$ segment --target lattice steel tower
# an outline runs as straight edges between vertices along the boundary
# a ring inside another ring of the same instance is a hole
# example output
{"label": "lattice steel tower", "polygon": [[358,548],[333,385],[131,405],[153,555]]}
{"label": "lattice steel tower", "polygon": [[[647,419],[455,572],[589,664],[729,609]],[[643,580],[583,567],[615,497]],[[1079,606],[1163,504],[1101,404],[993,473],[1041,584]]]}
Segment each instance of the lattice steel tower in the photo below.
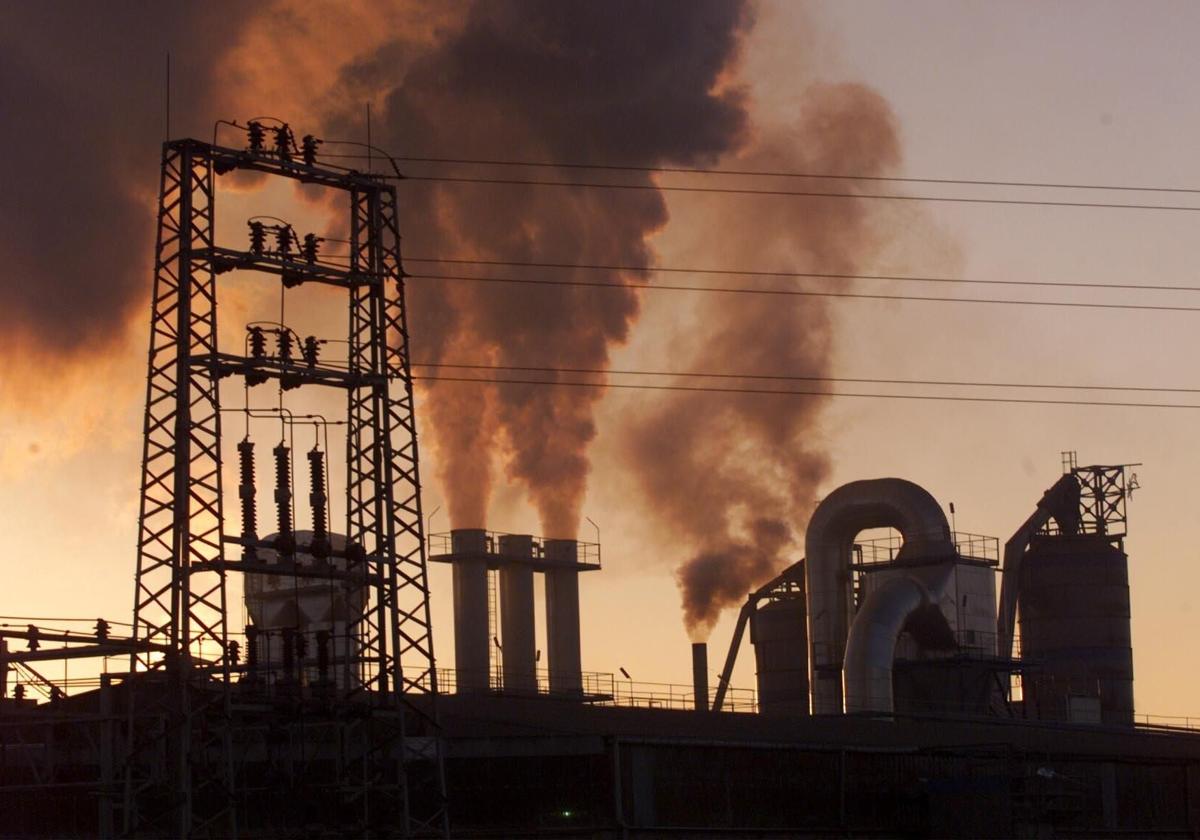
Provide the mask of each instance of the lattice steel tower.
{"label": "lattice steel tower", "polygon": [[[247,147],[234,149],[189,139],[164,143],[153,293],[134,613],[135,635],[153,650],[134,655],[128,753],[125,760],[124,830],[129,835],[210,836],[281,831],[257,804],[277,784],[287,784],[335,809],[342,831],[372,835],[444,834],[446,824],[440,741],[433,702],[437,692],[431,633],[416,432],[395,188],[383,178],[317,163],[317,140],[306,136],[298,145],[286,125],[249,124]],[[312,454],[314,531],[294,531],[290,455],[283,443],[275,451],[278,535],[263,539],[256,532],[253,444],[248,436],[236,446],[223,440],[219,382],[228,377],[253,385],[275,379],[279,388],[316,387],[342,389],[346,396],[345,534],[337,538],[326,531],[324,453]],[[273,330],[278,348],[269,353],[260,327],[236,354],[218,348],[217,305],[221,275],[233,270],[259,271],[287,288],[313,282],[344,289],[348,310],[347,357],[335,364],[320,361],[315,337],[296,345],[286,324]],[[317,237],[297,238],[288,226],[253,224],[247,249],[219,246],[214,237],[215,177],[245,169],[338,191],[348,198],[349,252],[341,263],[321,259]],[[225,583],[238,572],[277,588],[315,579],[350,607],[338,632],[306,637],[302,626],[282,632],[283,659],[253,627],[240,642],[231,627]],[[227,523],[222,464],[240,461],[242,528]],[[301,729],[283,749],[260,733],[264,726]],[[311,746],[318,725],[329,733]],[[275,661],[267,680],[263,660]]]}

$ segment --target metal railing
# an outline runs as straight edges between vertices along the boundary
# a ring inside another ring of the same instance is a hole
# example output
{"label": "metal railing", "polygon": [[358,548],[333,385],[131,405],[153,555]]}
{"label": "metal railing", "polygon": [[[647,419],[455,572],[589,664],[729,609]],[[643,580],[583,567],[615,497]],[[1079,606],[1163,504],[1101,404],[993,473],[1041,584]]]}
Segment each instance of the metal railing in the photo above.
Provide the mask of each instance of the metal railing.
{"label": "metal railing", "polygon": [[[485,531],[485,553],[521,561],[532,561],[538,564],[552,565],[561,564],[563,560],[546,554],[546,543],[556,540],[539,536],[531,536],[531,554],[510,554],[501,550],[500,537],[527,536],[493,531]],[[599,543],[576,540],[576,559],[574,565],[598,570],[601,566],[601,555]],[[453,532],[441,532],[428,535],[428,550],[431,558],[455,554],[452,538]]]}
{"label": "metal railing", "polygon": [[[891,534],[883,537],[855,542],[854,547],[856,564],[867,566],[893,563],[905,542],[900,534]],[[951,535],[957,552],[962,558],[985,562],[992,565],[999,564],[999,542],[997,537],[954,531]]]}
{"label": "metal railing", "polygon": [[[609,672],[582,672],[581,691],[564,691],[551,688],[548,670],[539,670],[536,674],[537,692],[505,689],[502,674],[490,674],[486,691],[470,689],[462,693],[483,693],[519,697],[523,696],[556,697],[575,699],[594,705],[635,708],[689,710],[694,708],[694,691],[692,685],[637,681],[621,678]],[[722,711],[748,713],[757,712],[757,697],[755,690],[731,687],[727,690]],[[438,668],[437,677],[440,691],[449,694],[459,693],[459,675],[454,668]],[[709,690],[708,706],[712,707],[716,693],[715,686]]]}

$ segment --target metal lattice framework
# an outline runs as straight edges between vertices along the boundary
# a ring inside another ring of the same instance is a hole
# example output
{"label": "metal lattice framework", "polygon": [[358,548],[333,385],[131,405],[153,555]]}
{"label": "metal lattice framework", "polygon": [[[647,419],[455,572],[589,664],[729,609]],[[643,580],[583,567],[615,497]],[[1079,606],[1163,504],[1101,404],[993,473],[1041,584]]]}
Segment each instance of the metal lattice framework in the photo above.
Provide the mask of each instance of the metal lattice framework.
{"label": "metal lattice framework", "polygon": [[1114,537],[1122,537],[1126,534],[1127,524],[1126,506],[1127,492],[1124,465],[1098,466],[1076,467],[1071,471],[1081,486],[1080,502],[1081,530],[1085,533],[1105,534]]}
{"label": "metal lattice framework", "polygon": [[[346,546],[328,577],[365,593],[365,608],[349,626],[345,673],[332,706],[341,744],[335,788],[360,815],[364,834],[385,822],[406,836],[446,831],[441,749],[432,700],[437,691],[431,633],[416,429],[395,188],[377,177],[325,168],[260,148],[238,150],[184,139],[164,144],[149,357],[133,637],[146,645],[131,657],[132,670],[142,673],[131,700],[123,825],[126,833],[183,836],[231,836],[237,832],[237,803],[246,796],[239,772],[254,740],[239,729],[235,702],[242,670],[230,647],[225,584],[230,573],[296,575],[294,556],[289,567],[261,562],[257,551],[276,546],[226,533],[223,506],[219,380],[230,375],[344,389],[347,396]],[[276,275],[286,287],[314,281],[347,290],[349,362],[344,369],[301,365],[288,358],[223,354],[216,345],[218,275],[237,268]],[[214,242],[215,175],[245,168],[340,190],[349,196],[350,265],[336,266],[281,251],[236,250]],[[240,544],[247,551],[226,557],[227,547]],[[154,716],[166,725],[143,725]]]}

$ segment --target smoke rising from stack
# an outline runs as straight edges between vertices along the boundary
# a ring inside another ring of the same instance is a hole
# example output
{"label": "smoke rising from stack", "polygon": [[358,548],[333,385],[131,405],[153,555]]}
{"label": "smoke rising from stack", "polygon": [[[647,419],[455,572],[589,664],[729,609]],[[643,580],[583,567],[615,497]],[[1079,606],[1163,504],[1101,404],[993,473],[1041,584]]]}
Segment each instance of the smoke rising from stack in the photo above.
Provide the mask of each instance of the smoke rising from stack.
{"label": "smoke rising from stack", "polygon": [[[748,17],[744,4],[724,1],[578,4],[539,0],[532,2],[480,2],[471,6],[460,25],[409,65],[384,98],[378,144],[407,155],[685,165],[707,163],[737,145],[748,121],[740,91],[720,85],[735,58]],[[453,527],[483,527],[493,477],[492,452],[499,449],[508,477],[523,485],[550,537],[575,537],[589,470],[587,448],[596,433],[592,410],[603,391],[504,384],[492,386],[429,382],[424,399]],[[668,221],[664,199],[657,191],[442,185],[411,181],[404,200],[406,253],[486,259],[647,266],[654,258],[645,240]],[[546,279],[584,279],[627,286],[621,290],[559,286],[486,285],[415,279],[408,282],[414,339],[423,361],[455,361],[516,366],[607,367],[611,347],[625,341],[639,308],[636,274],[564,270],[545,275]],[[356,85],[374,75],[386,81],[394,49],[385,45],[374,58],[359,63],[345,75]],[[521,174],[554,180],[570,180],[571,171],[539,169]],[[621,182],[651,184],[649,175],[622,176]]]}
{"label": "smoke rising from stack", "polygon": [[[680,393],[662,397],[629,425],[627,455],[652,510],[694,548],[694,554],[677,569],[686,626],[694,638],[705,638],[724,607],[740,603],[748,592],[795,559],[796,529],[813,509],[817,488],[829,472],[829,462],[816,424],[827,397]],[[870,263],[888,239],[873,204],[856,200],[787,199],[729,204],[713,197],[708,216],[738,220],[735,232],[720,238],[720,250],[692,257],[703,264],[854,273]],[[835,173],[887,174],[899,163],[899,144],[894,117],[885,101],[865,86],[814,85],[805,92],[794,128],[764,136],[738,156],[737,167]],[[704,329],[684,370],[699,372],[767,372],[806,376],[829,376],[832,360],[831,322],[826,304],[814,298],[783,305],[770,298],[739,299],[735,304],[714,294],[694,318]]]}
{"label": "smoke rising from stack", "polygon": [[[549,0],[432,4],[409,0],[340,4],[335,12],[281,0],[257,7],[109,5],[99,14],[91,4],[7,5],[0,14],[0,106],[11,129],[0,162],[0,259],[0,358],[46,375],[31,359],[71,360],[104,353],[146,315],[158,149],[163,132],[162,52],[171,49],[175,67],[173,136],[210,137],[212,117],[248,117],[251,102],[328,137],[361,137],[361,101],[376,103],[375,143],[400,154],[660,165],[740,165],[865,174],[889,172],[899,160],[895,126],[885,103],[861,86],[823,86],[810,89],[794,131],[752,135],[745,93],[731,83],[751,17],[747,3],[730,1],[569,4]],[[631,422],[629,453],[654,513],[690,543],[695,554],[679,573],[689,627],[701,635],[721,610],[783,564],[829,465],[815,431],[821,397],[663,395]],[[526,489],[549,536],[575,536],[589,469],[587,446],[596,433],[593,410],[602,390],[429,382],[421,404],[434,443],[453,528],[483,526],[497,464]],[[644,266],[655,260],[647,241],[668,221],[668,205],[657,191],[448,185],[409,181],[401,198],[406,254]],[[625,284],[625,289],[477,284],[416,279],[408,281],[413,343],[421,360],[603,369],[639,313],[638,273],[553,271],[537,277]],[[869,262],[883,237],[874,209],[853,200],[749,200],[732,206],[692,195],[726,226],[719,254],[696,249],[693,262],[850,272]],[[780,307],[776,301],[712,298],[700,302],[689,369],[829,373],[831,350],[829,314],[819,301]],[[536,169],[518,175],[571,181],[574,170]],[[456,174],[514,176],[514,170],[464,170]],[[621,183],[652,183],[650,175],[623,174]]]}

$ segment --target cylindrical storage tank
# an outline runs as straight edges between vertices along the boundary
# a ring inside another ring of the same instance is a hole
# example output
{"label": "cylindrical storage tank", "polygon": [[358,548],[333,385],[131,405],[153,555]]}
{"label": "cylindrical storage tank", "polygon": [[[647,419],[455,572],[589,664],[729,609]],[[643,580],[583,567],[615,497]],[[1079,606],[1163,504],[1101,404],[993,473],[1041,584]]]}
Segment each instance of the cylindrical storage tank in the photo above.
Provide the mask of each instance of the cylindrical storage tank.
{"label": "cylindrical storage tank", "polygon": [[772,601],[755,610],[750,619],[751,641],[754,647],[757,673],[758,705],[760,713],[770,715],[809,715],[809,683],[806,603],[803,596]]}
{"label": "cylindrical storage tank", "polygon": [[453,603],[454,611],[456,690],[461,693],[480,692],[489,690],[489,672],[488,573],[486,557],[487,543],[486,531],[477,529],[460,529],[451,532],[452,553],[460,556],[453,560]]}
{"label": "cylindrical storage tank", "polygon": [[[340,688],[360,685],[361,669],[358,635],[367,601],[367,592],[363,586],[320,577],[274,575],[247,573],[244,580],[244,602],[251,625],[258,631],[257,646],[258,673],[274,680],[282,674],[282,631],[300,633],[307,645],[307,653],[300,657],[298,672],[302,681],[318,680],[316,633],[328,633],[328,653],[337,665],[324,676]],[[294,531],[297,547],[294,557],[301,568],[310,568],[320,562],[307,551],[313,540],[313,531]],[[344,552],[346,544],[345,536],[330,533],[326,538],[335,551]],[[278,556],[274,550],[255,549],[254,557],[260,561],[277,562]],[[345,558],[333,558],[330,565],[340,570],[346,570]],[[263,542],[273,543],[278,534],[268,534]]]}
{"label": "cylindrical storage tank", "polygon": [[1133,721],[1133,677],[1127,555],[1105,535],[1057,536],[1035,537],[1021,565],[1018,600],[1022,658],[1027,664],[1023,680],[1023,697],[1027,716],[1043,719],[1130,725]]}
{"label": "cylindrical storage tank", "polygon": [[500,618],[501,623],[503,685],[505,693],[533,694],[537,692],[533,569],[526,561],[532,560],[532,537],[528,535],[503,535],[498,538],[498,553],[505,560],[499,572]]}
{"label": "cylindrical storage tank", "polygon": [[582,694],[582,688],[578,570],[578,544],[576,540],[548,539],[543,542],[544,557],[547,567],[545,574],[547,638],[550,692],[562,694]]}

